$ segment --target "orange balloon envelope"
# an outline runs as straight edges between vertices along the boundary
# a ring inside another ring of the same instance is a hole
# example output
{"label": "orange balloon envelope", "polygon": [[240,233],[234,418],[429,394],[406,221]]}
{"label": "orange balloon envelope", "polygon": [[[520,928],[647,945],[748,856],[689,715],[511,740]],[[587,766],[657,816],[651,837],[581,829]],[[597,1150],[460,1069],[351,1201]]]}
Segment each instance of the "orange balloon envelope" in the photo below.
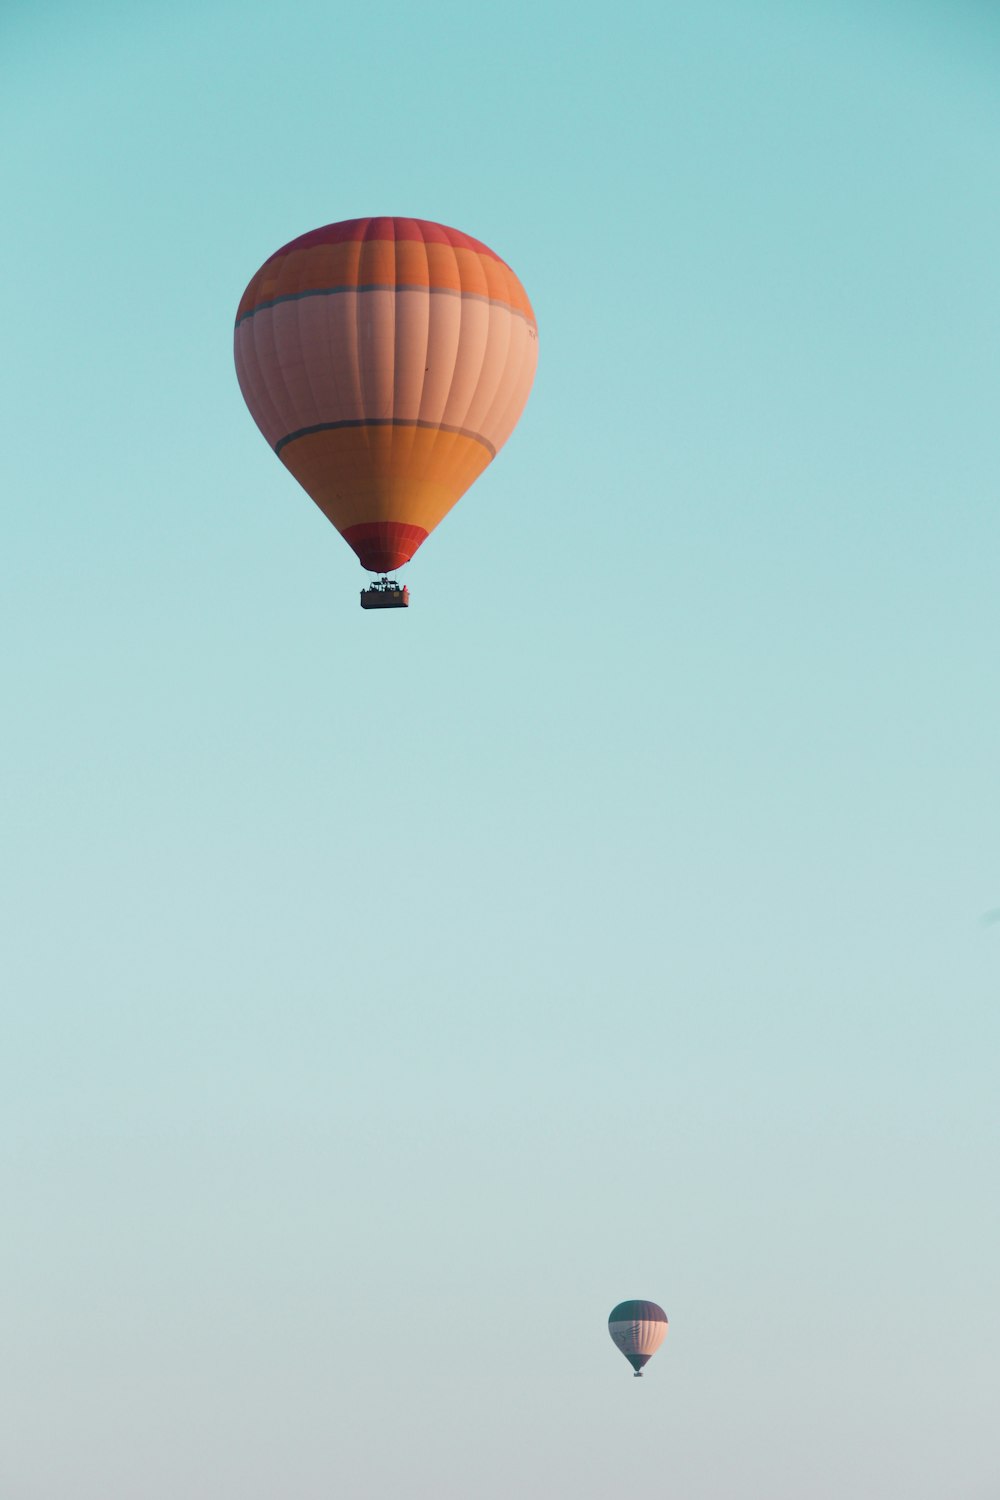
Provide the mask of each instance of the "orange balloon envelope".
{"label": "orange balloon envelope", "polygon": [[509,438],[528,398],[537,362],[537,326],[528,297],[513,271],[482,243],[452,228],[410,218],[364,218],[330,225],[299,237],[271,256],[251,280],[239,304],[235,332],[235,360],[240,387],[254,420],[275,452],[372,573],[386,573],[404,565]]}

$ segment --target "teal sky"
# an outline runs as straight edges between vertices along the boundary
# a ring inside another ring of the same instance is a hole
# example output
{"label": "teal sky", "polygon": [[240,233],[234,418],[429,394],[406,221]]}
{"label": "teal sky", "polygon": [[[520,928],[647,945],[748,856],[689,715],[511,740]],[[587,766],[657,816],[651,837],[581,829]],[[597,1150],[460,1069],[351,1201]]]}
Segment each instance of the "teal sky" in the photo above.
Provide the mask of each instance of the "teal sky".
{"label": "teal sky", "polygon": [[[488,1500],[662,1496],[674,1500],[992,1500],[997,1494],[1000,972],[999,754],[1000,21],[983,5],[704,0],[691,4],[281,7],[202,3],[12,6],[0,24],[2,395],[0,1004],[2,1500]],[[375,212],[439,219],[486,241],[518,271],[539,315],[540,375],[512,442],[407,569],[413,608],[390,618],[359,611],[357,561],[268,450],[243,406],[232,364],[232,319],[246,280],[278,245],[319,224]],[[607,1337],[607,1311],[627,1296],[660,1301],[672,1330],[640,1386]]]}

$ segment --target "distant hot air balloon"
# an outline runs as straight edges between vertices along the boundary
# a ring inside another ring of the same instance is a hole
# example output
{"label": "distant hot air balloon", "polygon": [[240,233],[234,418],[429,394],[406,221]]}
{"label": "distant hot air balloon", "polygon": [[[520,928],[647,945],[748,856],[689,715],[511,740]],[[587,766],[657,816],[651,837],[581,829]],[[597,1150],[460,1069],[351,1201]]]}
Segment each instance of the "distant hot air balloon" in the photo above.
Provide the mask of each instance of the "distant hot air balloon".
{"label": "distant hot air balloon", "polygon": [[611,1338],[633,1367],[636,1378],[641,1376],[643,1367],[664,1341],[668,1330],[668,1319],[662,1308],[653,1302],[642,1300],[629,1300],[619,1304],[610,1312],[608,1325]]}
{"label": "distant hot air balloon", "polygon": [[[238,381],[251,414],[277,455],[350,545],[366,570],[383,575],[402,567],[482,471],[511,434],[529,395],[537,360],[537,326],[528,297],[513,271],[488,247],[457,230],[424,220],[382,217],[342,221],[302,235],[272,255],[252,278],[239,304],[234,335]],[[385,579],[361,594],[365,607],[390,607],[407,603],[407,591]]]}

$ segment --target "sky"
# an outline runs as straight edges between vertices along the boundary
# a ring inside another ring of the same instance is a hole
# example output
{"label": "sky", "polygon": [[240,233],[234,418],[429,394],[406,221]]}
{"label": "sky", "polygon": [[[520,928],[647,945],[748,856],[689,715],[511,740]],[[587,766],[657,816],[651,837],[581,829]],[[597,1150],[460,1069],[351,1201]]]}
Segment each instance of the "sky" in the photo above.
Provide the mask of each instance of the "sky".
{"label": "sky", "polygon": [[[1000,23],[986,4],[763,0],[473,7],[448,4],[68,3],[20,3],[0,20],[2,403],[0,947],[1,1493],[3,1500],[390,1500],[600,1500],[629,1492],[681,1500],[997,1500],[1000,963],[1000,721],[996,684],[1000,345]],[[439,219],[485,241],[516,269],[539,317],[539,377],[512,441],[407,568],[408,612],[362,613],[357,560],[266,447],[243,405],[232,365],[232,322],[245,282],[277,247],[317,225],[370,213]],[[629,1296],[659,1301],[672,1329],[640,1384],[607,1338],[607,1312]]]}

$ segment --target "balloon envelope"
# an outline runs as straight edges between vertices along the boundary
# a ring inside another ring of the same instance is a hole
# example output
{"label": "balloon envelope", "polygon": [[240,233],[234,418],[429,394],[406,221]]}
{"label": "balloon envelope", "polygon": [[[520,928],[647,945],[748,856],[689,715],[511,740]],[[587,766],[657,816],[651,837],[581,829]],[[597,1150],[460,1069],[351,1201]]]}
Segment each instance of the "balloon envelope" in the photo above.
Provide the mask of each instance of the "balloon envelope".
{"label": "balloon envelope", "polygon": [[537,326],[528,297],[513,271],[487,246],[455,229],[418,219],[382,217],[339,222],[302,235],[272,255],[252,278],[239,304],[234,336],[238,380],[251,414],[276,454],[353,548],[366,569],[383,574],[403,565],[497,453],[511,433],[529,395],[537,360]]}
{"label": "balloon envelope", "polygon": [[615,1344],[632,1365],[637,1375],[663,1342],[668,1330],[668,1319],[663,1309],[653,1302],[642,1300],[628,1300],[617,1305],[609,1316],[609,1333]]}

